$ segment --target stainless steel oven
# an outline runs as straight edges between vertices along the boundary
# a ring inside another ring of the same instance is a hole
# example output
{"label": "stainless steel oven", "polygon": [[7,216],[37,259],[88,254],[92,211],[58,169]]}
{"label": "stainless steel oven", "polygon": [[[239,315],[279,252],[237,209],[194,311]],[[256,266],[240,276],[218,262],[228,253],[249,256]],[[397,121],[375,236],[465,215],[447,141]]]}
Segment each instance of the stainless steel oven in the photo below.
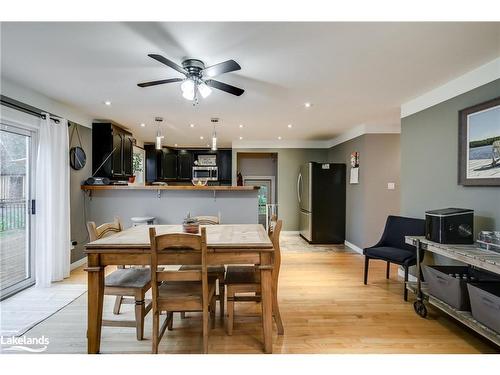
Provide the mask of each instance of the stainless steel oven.
{"label": "stainless steel oven", "polygon": [[210,181],[217,181],[218,179],[218,167],[216,166],[194,166],[193,169],[193,179],[206,179]]}

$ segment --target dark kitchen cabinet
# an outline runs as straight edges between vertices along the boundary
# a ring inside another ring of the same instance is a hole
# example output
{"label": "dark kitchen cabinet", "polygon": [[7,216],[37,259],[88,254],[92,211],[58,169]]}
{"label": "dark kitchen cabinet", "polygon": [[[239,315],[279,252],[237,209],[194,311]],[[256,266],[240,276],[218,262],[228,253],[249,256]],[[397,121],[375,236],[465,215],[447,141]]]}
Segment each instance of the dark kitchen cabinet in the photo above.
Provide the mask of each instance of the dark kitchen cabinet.
{"label": "dark kitchen cabinet", "polygon": [[177,179],[177,155],[176,151],[165,147],[159,152],[158,174],[161,179],[173,179],[173,180]]}
{"label": "dark kitchen cabinet", "polygon": [[230,183],[232,178],[232,150],[219,150],[217,153],[217,161],[219,180],[222,183]]}
{"label": "dark kitchen cabinet", "polygon": [[177,174],[177,178],[180,180],[191,180],[192,178],[193,157],[193,153],[188,150],[179,150],[177,156],[178,167]]}
{"label": "dark kitchen cabinet", "polygon": [[126,176],[132,176],[133,174],[133,138],[130,136],[124,135],[123,144],[123,171]]}
{"label": "dark kitchen cabinet", "polygon": [[93,123],[92,134],[92,156],[93,174],[98,177],[106,177],[116,179],[127,178],[132,175],[132,163],[133,141],[132,134],[113,123],[109,122],[98,122]]}
{"label": "dark kitchen cabinet", "polygon": [[155,150],[155,145],[147,144],[144,146],[146,157],[145,170],[146,182],[151,183],[157,181],[159,177],[157,165],[159,164],[158,161],[159,151]]}
{"label": "dark kitchen cabinet", "polygon": [[213,151],[205,149],[176,149],[165,147],[160,150],[156,150],[153,144],[144,145],[146,156],[146,183],[165,180],[174,181],[192,181],[192,170],[195,160],[197,160],[199,155],[216,154],[218,170],[219,181],[211,181],[210,184],[219,184],[230,185],[232,177],[232,150],[228,149]]}

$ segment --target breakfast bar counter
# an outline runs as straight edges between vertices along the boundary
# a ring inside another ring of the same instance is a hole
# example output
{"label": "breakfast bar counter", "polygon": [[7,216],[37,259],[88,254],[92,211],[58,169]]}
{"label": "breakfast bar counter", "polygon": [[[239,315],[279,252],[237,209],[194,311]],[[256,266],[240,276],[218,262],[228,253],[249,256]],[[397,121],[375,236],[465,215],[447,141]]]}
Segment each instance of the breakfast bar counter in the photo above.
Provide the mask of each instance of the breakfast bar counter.
{"label": "breakfast bar counter", "polygon": [[82,185],[81,189],[85,191],[106,190],[185,190],[208,191],[250,191],[257,190],[260,188],[257,186],[205,186],[183,185]]}

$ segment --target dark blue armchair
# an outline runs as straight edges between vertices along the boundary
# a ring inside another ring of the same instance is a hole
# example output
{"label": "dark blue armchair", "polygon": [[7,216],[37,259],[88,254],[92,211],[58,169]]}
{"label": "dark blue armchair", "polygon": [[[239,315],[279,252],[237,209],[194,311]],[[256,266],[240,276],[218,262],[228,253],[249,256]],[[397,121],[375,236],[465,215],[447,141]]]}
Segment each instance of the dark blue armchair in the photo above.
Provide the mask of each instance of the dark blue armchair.
{"label": "dark blue armchair", "polygon": [[[387,262],[386,279],[390,277],[390,263],[394,263],[403,266],[405,273],[404,300],[407,301],[408,291],[407,293],[406,284],[408,277],[409,267],[416,265],[416,252],[415,247],[405,244],[405,235],[423,236],[425,233],[425,221],[421,219],[409,218],[389,215],[387,219],[384,231],[381,238],[377,244],[362,251],[365,256],[364,281],[365,286],[367,283],[369,263],[370,259],[382,260]],[[422,261],[424,254],[422,253],[419,260]]]}

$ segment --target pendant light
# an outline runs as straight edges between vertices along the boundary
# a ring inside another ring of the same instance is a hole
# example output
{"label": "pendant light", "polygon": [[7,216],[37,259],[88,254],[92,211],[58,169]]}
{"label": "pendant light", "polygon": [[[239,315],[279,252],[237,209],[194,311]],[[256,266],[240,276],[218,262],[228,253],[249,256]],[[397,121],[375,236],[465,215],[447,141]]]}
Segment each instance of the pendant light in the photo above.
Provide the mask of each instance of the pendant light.
{"label": "pendant light", "polygon": [[217,137],[215,127],[214,125],[214,129],[212,135],[212,145],[211,149],[212,151],[216,151],[217,149]]}
{"label": "pendant light", "polygon": [[163,120],[163,118],[161,117],[156,117],[155,120],[157,123],[158,124],[156,136],[155,149],[157,150],[161,150],[162,148],[162,138],[165,138],[161,135],[160,126],[160,125]]}
{"label": "pendant light", "polygon": [[213,123],[212,144],[211,149],[213,151],[217,151],[217,140],[216,125],[219,121],[219,118],[211,118],[211,122]]}

